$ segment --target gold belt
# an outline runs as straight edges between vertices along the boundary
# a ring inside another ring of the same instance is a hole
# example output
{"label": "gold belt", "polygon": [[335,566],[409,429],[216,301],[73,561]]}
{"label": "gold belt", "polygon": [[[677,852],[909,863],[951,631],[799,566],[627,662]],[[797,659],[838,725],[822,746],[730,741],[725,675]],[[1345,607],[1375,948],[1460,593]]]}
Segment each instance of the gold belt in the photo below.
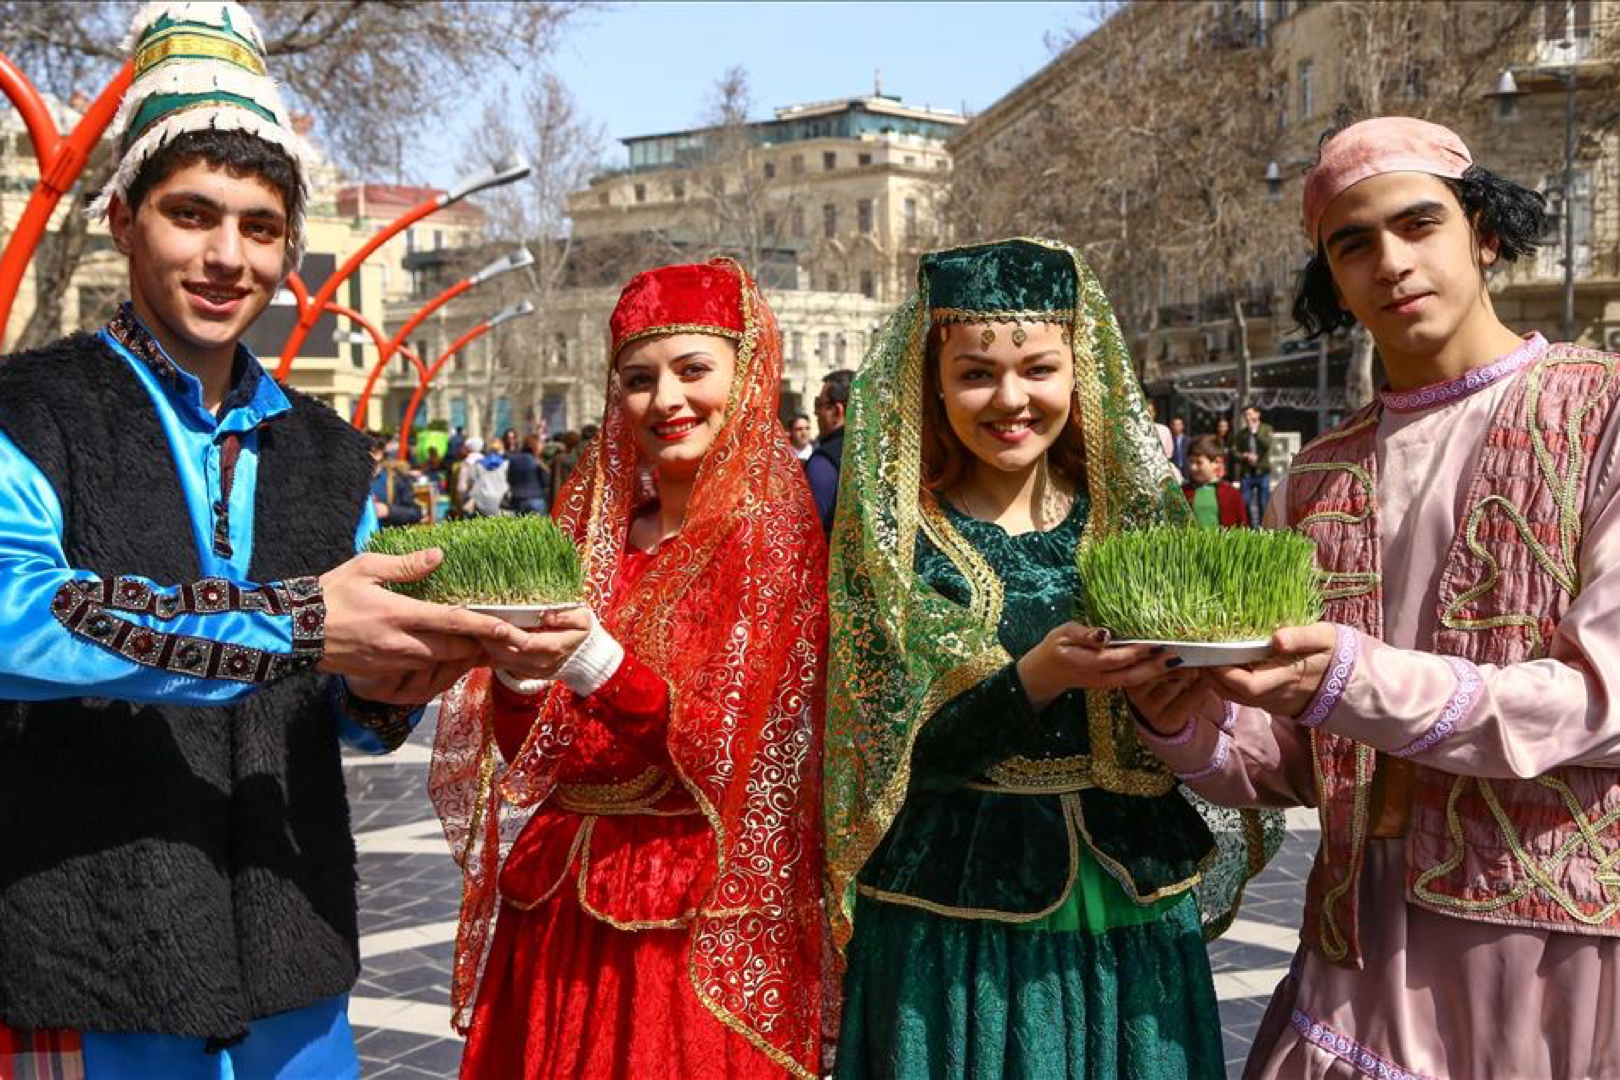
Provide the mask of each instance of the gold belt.
{"label": "gold belt", "polygon": [[1093,778],[1091,758],[1087,755],[1075,755],[1049,759],[1010,758],[986,770],[984,779],[972,781],[966,785],[969,789],[1008,794],[1043,795],[1062,794],[1090,789],[1097,786]]}
{"label": "gold belt", "polygon": [[665,776],[658,767],[649,767],[646,771],[627,781],[608,784],[558,784],[555,794],[555,803],[561,809],[582,814],[627,814],[647,811],[674,787],[674,779]]}

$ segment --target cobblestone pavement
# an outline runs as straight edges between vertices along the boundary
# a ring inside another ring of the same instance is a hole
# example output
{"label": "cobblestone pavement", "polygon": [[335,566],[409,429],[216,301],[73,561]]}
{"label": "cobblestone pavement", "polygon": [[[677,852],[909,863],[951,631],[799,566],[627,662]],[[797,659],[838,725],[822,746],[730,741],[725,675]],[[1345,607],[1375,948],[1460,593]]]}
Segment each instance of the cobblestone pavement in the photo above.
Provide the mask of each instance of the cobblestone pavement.
{"label": "cobblestone pavement", "polygon": [[[385,758],[347,757],[345,767],[360,858],[360,915],[362,974],[351,999],[350,1014],[366,1080],[439,1080],[456,1075],[462,1044],[449,1027],[448,984],[458,897],[458,877],[426,795],[425,780],[432,729],[427,721],[398,753]],[[1289,837],[1278,859],[1249,887],[1239,920],[1211,949],[1229,1075],[1236,1078],[1272,988],[1284,975],[1294,947],[1306,876],[1317,839],[1314,813],[1291,813]]]}

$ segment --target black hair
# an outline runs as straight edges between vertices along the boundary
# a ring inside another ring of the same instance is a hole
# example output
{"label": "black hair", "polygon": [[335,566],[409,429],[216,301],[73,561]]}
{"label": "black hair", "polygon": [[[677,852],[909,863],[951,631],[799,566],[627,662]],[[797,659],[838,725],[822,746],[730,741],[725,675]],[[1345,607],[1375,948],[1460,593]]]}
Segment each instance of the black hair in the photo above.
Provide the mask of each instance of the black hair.
{"label": "black hair", "polygon": [[796,423],[801,420],[808,422],[812,418],[807,414],[801,412],[799,413],[795,413],[792,417],[790,423]]}
{"label": "black hair", "polygon": [[827,374],[822,381],[822,386],[826,393],[827,400],[833,404],[843,405],[847,404],[854,373],[851,369],[839,369]]}
{"label": "black hair", "polygon": [[284,212],[289,222],[298,216],[302,208],[302,194],[297,165],[286,151],[272,143],[244,131],[205,129],[179,134],[163,145],[144,162],[128,189],[125,202],[133,213],[153,188],[184,168],[200,161],[224,170],[234,178],[255,177],[261,179],[282,195]]}
{"label": "black hair", "polygon": [[[1496,240],[1499,257],[1510,263],[1537,250],[1546,227],[1546,200],[1542,195],[1503,178],[1478,165],[1471,165],[1460,179],[1439,178],[1451,190],[1476,234]],[[1324,249],[1321,243],[1299,275],[1292,307],[1293,318],[1309,339],[1355,324],[1354,315],[1340,304]]]}

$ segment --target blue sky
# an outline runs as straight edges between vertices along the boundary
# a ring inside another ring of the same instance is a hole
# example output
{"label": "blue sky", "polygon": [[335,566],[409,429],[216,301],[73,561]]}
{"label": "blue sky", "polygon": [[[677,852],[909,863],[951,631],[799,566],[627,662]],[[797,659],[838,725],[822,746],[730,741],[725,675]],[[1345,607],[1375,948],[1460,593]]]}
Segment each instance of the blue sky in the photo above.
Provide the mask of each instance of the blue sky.
{"label": "blue sky", "polygon": [[[605,127],[607,163],[623,162],[622,137],[683,129],[698,123],[708,109],[715,81],[729,66],[742,65],[749,73],[757,117],[766,117],[774,107],[871,93],[875,71],[881,70],[883,90],[911,104],[980,111],[1043,66],[1053,56],[1047,37],[1063,38],[1090,25],[1094,3],[1072,2],[933,3],[699,2],[624,3],[585,12],[565,34],[552,65],[586,114]],[[453,159],[427,177],[439,184],[452,180]],[[462,114],[475,124],[477,109]]]}

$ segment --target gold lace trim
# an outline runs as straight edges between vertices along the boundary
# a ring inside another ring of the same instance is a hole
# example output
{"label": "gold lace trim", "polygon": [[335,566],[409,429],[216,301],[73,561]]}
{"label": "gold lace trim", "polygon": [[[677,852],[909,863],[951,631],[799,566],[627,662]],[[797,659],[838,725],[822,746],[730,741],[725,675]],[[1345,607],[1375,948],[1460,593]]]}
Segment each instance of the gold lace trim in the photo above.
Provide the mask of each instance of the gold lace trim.
{"label": "gold lace trim", "polygon": [[938,307],[929,309],[928,316],[930,321],[935,324],[997,322],[1071,323],[1075,315],[1074,309],[1036,310],[980,310]]}
{"label": "gold lace trim", "polygon": [[615,354],[629,344],[649,337],[676,334],[698,334],[723,337],[735,341],[740,341],[745,334],[732,329],[715,325],[699,323],[674,323],[642,329],[627,335],[620,340],[615,350]]}
{"label": "gold lace trim", "polygon": [[1089,755],[1074,755],[1066,757],[1047,759],[1009,758],[985,771],[986,783],[975,782],[967,785],[978,790],[1016,794],[1061,794],[1095,788]]}
{"label": "gold lace trim", "polygon": [[[1375,750],[1362,744],[1356,744],[1354,750],[1356,758],[1351,828],[1349,865],[1342,881],[1324,894],[1319,912],[1319,926],[1322,951],[1329,960],[1339,962],[1349,954],[1349,943],[1333,915],[1333,909],[1358,882],[1367,836],[1370,785],[1375,762]],[[1321,731],[1311,731],[1312,757],[1318,792],[1324,792],[1328,789],[1322,763],[1320,742],[1324,736]],[[1321,811],[1324,845],[1328,842],[1325,798]]]}

